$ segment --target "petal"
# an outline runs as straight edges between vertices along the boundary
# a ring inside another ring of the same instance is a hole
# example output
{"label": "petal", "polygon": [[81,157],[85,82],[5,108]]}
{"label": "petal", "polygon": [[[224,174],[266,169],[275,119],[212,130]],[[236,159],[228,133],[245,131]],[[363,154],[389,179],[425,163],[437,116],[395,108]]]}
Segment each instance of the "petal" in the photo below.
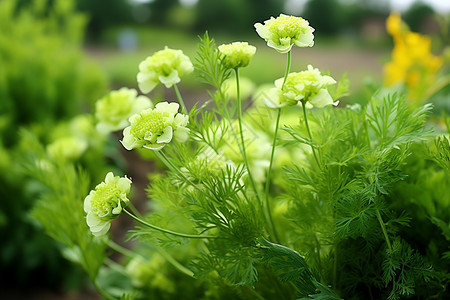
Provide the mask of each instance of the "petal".
{"label": "petal", "polygon": [[321,108],[327,105],[335,104],[333,102],[333,100],[329,93],[326,89],[320,89],[318,93],[310,97],[308,100],[312,105],[318,108]]}
{"label": "petal", "polygon": [[85,197],[84,204],[84,211],[88,213],[91,209],[91,202],[93,191],[91,191],[89,195]]}
{"label": "petal", "polygon": [[282,91],[280,89],[276,88],[273,88],[269,90],[268,95],[263,97],[263,99],[262,99],[264,104],[271,108],[279,108],[283,106],[285,106],[280,104],[280,96],[282,95]]}
{"label": "petal", "polygon": [[161,102],[156,105],[156,109],[160,111],[169,112],[167,113],[175,114],[177,113],[179,108],[179,104],[175,102],[167,103],[169,102]]}
{"label": "petal", "polygon": [[287,53],[292,49],[293,45],[293,44],[282,45],[278,44],[277,44],[271,40],[270,39],[267,43],[268,46],[273,48],[279,52],[280,53]]}
{"label": "petal", "polygon": [[168,143],[172,140],[173,134],[173,128],[170,126],[169,126],[165,128],[162,135],[157,138],[156,141],[158,144],[163,143]]}
{"label": "petal", "polygon": [[105,178],[105,182],[107,183],[109,182],[113,182],[115,179],[115,177],[113,173],[112,172],[108,172]]}
{"label": "petal", "polygon": [[127,193],[130,191],[131,185],[131,180],[125,177],[123,177],[119,179],[117,183],[118,186],[121,191]]}
{"label": "petal", "polygon": [[124,135],[123,139],[120,141],[124,148],[128,150],[132,150],[132,149],[137,147],[138,146],[137,139],[131,135]]}
{"label": "petal", "polygon": [[267,40],[271,35],[270,31],[262,24],[261,23],[258,23],[254,24],[255,29],[259,36],[264,39]]}
{"label": "petal", "polygon": [[98,226],[102,221],[97,215],[91,212],[90,212],[87,214],[86,221],[89,227],[96,226]]}
{"label": "petal", "polygon": [[148,145],[145,145],[142,147],[156,151],[160,150],[167,144],[146,144]]}
{"label": "petal", "polygon": [[148,93],[154,89],[157,86],[157,82],[149,79],[150,80],[140,81],[138,79],[138,85],[140,90],[144,93]]}
{"label": "petal", "polygon": [[134,112],[132,113],[140,113],[140,112],[152,107],[153,107],[153,103],[152,102],[148,97],[142,95],[137,97],[133,105],[132,111]]}
{"label": "petal", "polygon": [[161,82],[162,83],[168,88],[172,87],[173,85],[181,81],[178,75],[178,71],[176,70],[172,70],[172,71],[169,75],[165,76],[160,75],[158,78]]}
{"label": "petal", "polygon": [[186,141],[188,139],[189,135],[190,129],[185,127],[179,127],[175,130],[174,135],[176,141],[181,143]]}
{"label": "petal", "polygon": [[173,121],[174,125],[179,126],[185,126],[187,125],[189,121],[189,117],[186,115],[178,113],[175,117]]}
{"label": "petal", "polygon": [[100,236],[105,235],[108,231],[111,225],[111,223],[110,222],[106,222],[100,226],[90,227],[90,229],[93,235],[96,236]]}
{"label": "petal", "polygon": [[298,39],[296,39],[294,40],[294,44],[299,47],[312,47],[314,44],[314,36],[312,32],[312,31],[307,30],[309,31],[304,34],[300,34]]}

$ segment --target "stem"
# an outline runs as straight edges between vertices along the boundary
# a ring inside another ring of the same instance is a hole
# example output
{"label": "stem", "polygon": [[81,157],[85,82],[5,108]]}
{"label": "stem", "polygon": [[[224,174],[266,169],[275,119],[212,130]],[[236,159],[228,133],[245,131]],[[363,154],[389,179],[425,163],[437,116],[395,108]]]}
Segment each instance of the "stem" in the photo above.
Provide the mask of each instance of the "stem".
{"label": "stem", "polygon": [[175,166],[167,157],[162,151],[155,151],[156,154],[159,159],[173,172],[179,175],[188,183],[193,187],[199,191],[199,192],[205,194],[203,195],[209,196],[201,189],[188,178],[187,179],[186,175],[181,172],[180,169]]}
{"label": "stem", "polygon": [[376,215],[379,222],[384,236],[389,250],[390,251],[392,252],[392,247],[388,236],[387,233],[384,222],[378,209],[376,209]]}
{"label": "stem", "polygon": [[286,54],[288,54],[287,58],[287,62],[285,74],[283,82],[282,89],[283,89],[285,84],[290,70],[291,60],[291,50]]}
{"label": "stem", "polygon": [[305,121],[305,123],[310,140],[311,144],[312,145],[310,145],[316,162],[319,167],[320,168],[321,168],[321,164],[320,164],[314,147],[312,141],[312,135],[310,130],[308,121],[307,117],[306,106],[306,101],[302,101],[302,108]]}
{"label": "stem", "polygon": [[[190,277],[194,278],[194,274],[193,272],[182,265],[172,257],[172,256],[162,249],[158,248],[157,251],[171,264],[178,270],[182,273]],[[125,248],[118,244],[113,241],[109,241],[108,244],[112,249],[122,254],[131,258],[132,258],[139,255]]]}
{"label": "stem", "polygon": [[245,166],[246,166],[249,178],[253,189],[257,198],[259,199],[258,193],[255,182],[252,175],[249,164],[244,139],[242,120],[242,103],[240,95],[239,76],[238,68],[235,69],[236,78],[237,96],[237,100],[238,108],[237,106],[238,120],[238,125],[239,125],[241,149]]}
{"label": "stem", "polygon": [[173,231],[159,227],[155,225],[149,223],[135,216],[131,213],[129,212],[125,209],[123,209],[123,212],[130,217],[139,223],[152,229],[159,231],[176,236],[187,238],[217,238],[213,236],[196,235],[186,234]]}
{"label": "stem", "polygon": [[278,108],[278,110],[275,128],[273,140],[271,153],[269,167],[267,174],[265,189],[265,202],[267,215],[273,236],[277,243],[280,243],[280,241],[277,233],[275,228],[271,213],[269,197],[270,186],[271,174],[274,156],[276,145],[277,136],[279,125],[280,118],[281,114],[281,108]]}
{"label": "stem", "polygon": [[135,256],[136,254],[128,249],[118,244],[111,240],[110,239],[107,243],[110,248],[123,255],[131,258]]}
{"label": "stem", "polygon": [[100,286],[96,280],[93,281],[95,287],[104,298],[108,300],[116,300],[115,298],[108,293],[103,289]]}
{"label": "stem", "polygon": [[170,161],[166,156],[161,150],[157,150],[159,151],[154,151],[154,152],[159,159],[163,162],[165,166],[173,172],[179,174],[181,173]]}
{"label": "stem", "polygon": [[173,85],[175,93],[180,104],[182,108],[182,112],[185,114],[189,113],[188,112],[184,102],[182,98],[178,88],[176,84]]}
{"label": "stem", "polygon": [[[280,243],[278,235],[276,231],[271,213],[269,197],[270,186],[271,174],[272,169],[273,161],[276,145],[277,136],[279,125],[280,118],[281,114],[281,108],[278,108],[277,116],[274,134],[273,140],[270,160],[269,164],[269,168],[267,174],[265,189],[265,200],[266,212],[271,231],[276,242]],[[286,68],[283,82],[281,90],[283,90],[285,84],[290,70],[291,60],[291,49],[288,53],[287,58]]]}
{"label": "stem", "polygon": [[158,248],[157,250],[160,254],[162,256],[174,267],[179,271],[184,274],[192,278],[195,278],[193,272],[184,266],[175,259],[168,253],[162,249]]}

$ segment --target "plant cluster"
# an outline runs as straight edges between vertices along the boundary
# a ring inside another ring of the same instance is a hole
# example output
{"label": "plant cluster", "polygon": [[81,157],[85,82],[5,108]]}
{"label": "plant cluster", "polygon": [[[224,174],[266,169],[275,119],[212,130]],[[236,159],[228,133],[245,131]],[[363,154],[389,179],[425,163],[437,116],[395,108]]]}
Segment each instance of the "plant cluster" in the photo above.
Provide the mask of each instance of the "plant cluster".
{"label": "plant cluster", "polygon": [[24,165],[28,163],[28,153],[34,149],[30,132],[44,145],[51,158],[71,163],[75,161],[84,167],[95,181],[105,176],[102,167],[106,166],[105,151],[105,140],[96,132],[92,116],[83,114],[104,91],[106,87],[105,78],[98,67],[86,58],[81,49],[82,36],[86,19],[84,15],[75,12],[74,1],[28,1],[6,0],[0,2],[0,199],[0,233],[2,240],[0,247],[0,263],[2,274],[8,274],[2,282],[2,287],[13,289],[18,286],[38,286],[42,288],[49,286],[80,286],[76,279],[81,274],[80,270],[69,263],[60,255],[60,247],[44,233],[42,226],[28,216],[28,212],[33,207],[40,192],[39,183],[29,177],[24,170]]}
{"label": "plant cluster", "polygon": [[[248,66],[257,49],[243,41],[218,46],[206,33],[200,40],[196,59],[192,62],[179,50],[163,49],[141,63],[137,77],[141,91],[147,93],[159,83],[174,89],[178,102],[162,102],[138,112],[121,108],[130,104],[118,100],[110,112],[128,121],[119,122],[114,118],[102,118],[99,122],[112,121],[111,131],[123,129],[122,146],[131,151],[152,152],[166,167],[165,172],[149,173],[148,212],[138,211],[128,193],[134,179],[107,174],[105,180],[89,192],[84,170],[48,157],[43,151],[31,170],[47,187],[32,214],[43,223],[50,235],[63,244],[69,257],[82,265],[104,298],[139,299],[396,299],[411,297],[445,299],[449,294],[450,155],[449,126],[444,129],[428,122],[433,107],[428,104],[413,109],[400,93],[390,94],[381,89],[370,98],[366,106],[357,105],[339,106],[339,99],[348,95],[348,83],[344,76],[339,82],[311,66],[297,72],[291,72],[291,52],[297,47],[313,47],[313,29],[304,18],[282,15],[254,25],[257,32],[273,49],[287,58],[286,73],[272,87],[254,96],[252,105],[244,110],[240,89],[239,69]],[[194,69],[202,80],[211,86],[209,101],[187,109],[177,84]],[[112,239],[108,233],[120,213],[137,222],[128,236],[138,244],[127,249]],[[105,248],[124,255],[120,261],[107,258]],[[235,97],[228,96],[229,80],[235,80]]]}

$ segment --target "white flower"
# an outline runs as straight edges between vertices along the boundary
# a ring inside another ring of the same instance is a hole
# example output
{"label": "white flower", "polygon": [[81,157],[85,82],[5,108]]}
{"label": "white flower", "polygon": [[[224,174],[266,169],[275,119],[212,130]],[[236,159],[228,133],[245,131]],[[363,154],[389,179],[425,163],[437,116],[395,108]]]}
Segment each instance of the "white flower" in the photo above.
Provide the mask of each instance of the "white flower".
{"label": "white flower", "polygon": [[153,90],[158,84],[162,83],[168,88],[179,82],[181,77],[185,74],[191,73],[194,70],[193,65],[188,57],[180,50],[175,50],[165,47],[165,49],[159,51],[148,57],[140,63],[137,78],[138,84],[140,89],[143,93],[147,93]]}
{"label": "white flower", "polygon": [[251,59],[254,55],[256,51],[256,47],[250,45],[246,42],[235,42],[231,44],[224,44],[218,47],[219,51],[224,55],[223,62],[225,66],[231,69],[236,69],[240,67],[246,67],[249,63]]}
{"label": "white flower", "polygon": [[271,17],[270,19],[265,21],[264,24],[258,23],[254,25],[258,34],[266,41],[268,46],[273,48],[282,53],[286,53],[290,51],[294,45],[301,47],[312,47],[314,44],[314,28],[310,27],[308,21],[300,17],[289,16],[280,13],[280,16],[276,18]]}
{"label": "white flower", "polygon": [[297,105],[299,102],[303,104],[310,105],[320,108],[329,105],[337,105],[338,101],[334,102],[326,87],[337,83],[331,76],[322,75],[318,69],[308,65],[308,70],[289,74],[283,87],[284,78],[281,78],[275,81],[275,88],[270,90],[268,96],[263,99],[264,103],[271,108],[277,108],[287,106]]}
{"label": "white flower", "polygon": [[119,90],[112,91],[96,102],[96,108],[95,115],[98,121],[96,128],[99,131],[103,133],[107,133],[123,129],[129,125],[128,119],[132,115],[140,112],[148,108],[152,107],[152,103],[150,99],[144,96],[138,96],[136,89],[129,89],[124,87]]}
{"label": "white flower", "polygon": [[122,144],[128,150],[140,147],[144,147],[154,150],[160,150],[174,138],[178,142],[183,142],[187,140],[189,132],[189,130],[186,126],[189,120],[188,116],[177,112],[180,104],[174,103],[162,102],[157,104],[154,109],[148,109],[138,114],[133,115],[129,120],[131,125],[124,129]]}
{"label": "white flower", "polygon": [[92,234],[96,236],[100,236],[107,233],[111,225],[111,220],[117,217],[129,202],[127,195],[130,191],[131,185],[131,180],[125,177],[114,176],[112,172],[109,172],[106,176],[105,181],[96,186],[94,190],[91,190],[89,194],[84,201],[84,210],[87,214],[86,220]]}

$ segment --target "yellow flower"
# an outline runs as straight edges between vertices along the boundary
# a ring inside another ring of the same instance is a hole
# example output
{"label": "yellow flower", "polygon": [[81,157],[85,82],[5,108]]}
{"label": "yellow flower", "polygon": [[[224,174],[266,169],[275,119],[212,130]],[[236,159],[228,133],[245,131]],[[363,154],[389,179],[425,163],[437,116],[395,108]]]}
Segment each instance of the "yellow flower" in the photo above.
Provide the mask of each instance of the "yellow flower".
{"label": "yellow flower", "polygon": [[384,85],[389,86],[397,84],[404,84],[408,89],[409,95],[409,99],[422,101],[427,99],[421,99],[429,87],[434,83],[436,74],[443,64],[443,58],[433,55],[431,51],[431,40],[428,36],[409,31],[408,27],[401,19],[400,14],[391,14],[386,21],[386,27],[388,32],[393,36],[394,46],[392,53],[392,60],[384,65]]}
{"label": "yellow flower", "polygon": [[397,36],[401,34],[403,28],[404,29],[406,28],[402,22],[401,17],[399,13],[393,13],[387,18],[386,23],[386,28],[388,33],[393,36]]}

